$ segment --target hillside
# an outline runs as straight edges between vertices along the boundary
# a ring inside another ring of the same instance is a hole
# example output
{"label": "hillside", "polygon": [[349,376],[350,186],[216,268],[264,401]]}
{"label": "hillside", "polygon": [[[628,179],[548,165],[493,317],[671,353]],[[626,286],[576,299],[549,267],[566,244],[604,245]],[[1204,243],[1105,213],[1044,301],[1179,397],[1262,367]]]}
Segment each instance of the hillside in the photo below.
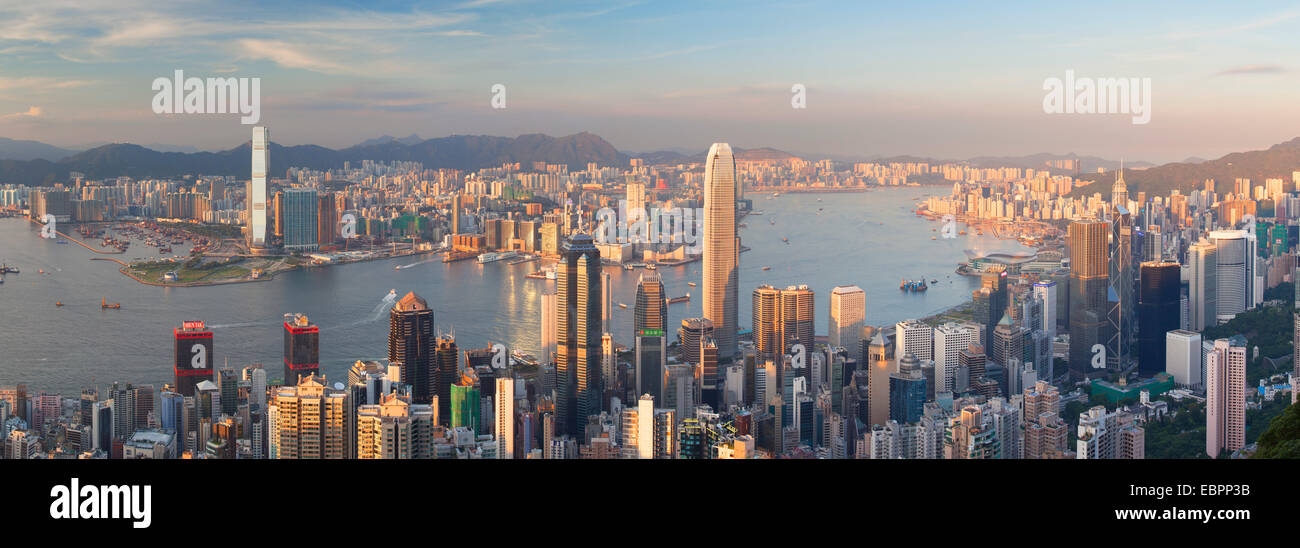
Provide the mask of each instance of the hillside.
{"label": "hillside", "polygon": [[[1196,188],[1201,188],[1206,179],[1215,179],[1217,193],[1222,194],[1231,192],[1235,178],[1241,177],[1250,178],[1253,184],[1262,184],[1266,178],[1278,177],[1291,181],[1293,171],[1300,170],[1300,137],[1273,146],[1266,150],[1232,153],[1217,159],[1194,163],[1182,162],[1166,164],[1143,170],[1125,171],[1125,180],[1131,196],[1143,191],[1150,195],[1168,195],[1175,187],[1185,194]],[[1080,178],[1107,183],[1103,186],[1091,185],[1076,187],[1071,196],[1089,195],[1095,192],[1109,193],[1109,183],[1115,178],[1113,173],[1087,175]]]}

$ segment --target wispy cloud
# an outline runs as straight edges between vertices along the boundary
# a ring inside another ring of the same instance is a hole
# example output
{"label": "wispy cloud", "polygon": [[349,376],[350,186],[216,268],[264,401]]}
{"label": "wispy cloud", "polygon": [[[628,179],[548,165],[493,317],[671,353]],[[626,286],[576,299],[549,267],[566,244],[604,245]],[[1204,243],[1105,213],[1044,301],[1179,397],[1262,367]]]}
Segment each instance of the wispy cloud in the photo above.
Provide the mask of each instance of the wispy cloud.
{"label": "wispy cloud", "polygon": [[1278,65],[1260,64],[1255,65],[1247,65],[1229,68],[1216,73],[1216,76],[1233,75],[1264,74],[1272,74],[1285,72],[1284,68]]}
{"label": "wispy cloud", "polygon": [[27,111],[12,113],[13,114],[4,115],[3,118],[27,117],[34,118],[43,116],[44,112],[40,106],[30,106]]}
{"label": "wispy cloud", "polygon": [[238,41],[239,54],[241,58],[260,60],[268,60],[287,68],[304,69],[318,72],[331,73],[343,72],[343,66],[308,52],[299,47],[280,40],[243,39]]}

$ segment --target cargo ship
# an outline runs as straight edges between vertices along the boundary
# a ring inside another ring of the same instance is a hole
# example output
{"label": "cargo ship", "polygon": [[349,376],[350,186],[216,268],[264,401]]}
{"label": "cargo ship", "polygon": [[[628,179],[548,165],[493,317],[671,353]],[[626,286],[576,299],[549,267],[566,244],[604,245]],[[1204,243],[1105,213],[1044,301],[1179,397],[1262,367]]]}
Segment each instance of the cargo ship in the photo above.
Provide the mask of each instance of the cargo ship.
{"label": "cargo ship", "polygon": [[927,291],[928,287],[924,278],[919,280],[902,280],[900,284],[900,290],[906,292],[922,292]]}

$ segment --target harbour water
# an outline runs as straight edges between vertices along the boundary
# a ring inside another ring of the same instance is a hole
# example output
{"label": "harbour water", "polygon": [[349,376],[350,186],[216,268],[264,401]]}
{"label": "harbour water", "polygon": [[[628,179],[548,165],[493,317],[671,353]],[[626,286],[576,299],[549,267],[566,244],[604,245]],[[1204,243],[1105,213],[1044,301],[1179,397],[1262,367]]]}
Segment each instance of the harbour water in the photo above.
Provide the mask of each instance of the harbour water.
{"label": "harbour water", "polygon": [[[187,320],[204,320],[215,332],[214,364],[238,368],[251,363],[265,363],[272,378],[279,377],[283,350],[282,315],[289,312],[304,312],[320,329],[322,371],[331,379],[341,378],[352,361],[386,357],[389,293],[417,292],[433,306],[438,331],[454,331],[461,349],[485,347],[496,341],[530,354],[538,354],[541,292],[552,282],[525,277],[543,264],[537,261],[522,264],[428,261],[425,256],[304,269],[280,274],[272,281],[185,288],[145,286],[121,275],[115,262],[88,260],[98,255],[78,246],[39,238],[39,227],[21,219],[0,219],[0,260],[22,270],[0,284],[0,386],[26,382],[31,392],[74,393],[84,387],[116,381],[161,384],[171,381],[172,329]],[[1022,250],[1018,243],[973,234],[937,240],[939,224],[913,215],[916,200],[946,187],[876,189],[866,193],[749,195],[760,214],[747,216],[740,231],[742,244],[752,249],[740,255],[739,325],[745,330],[751,325],[750,292],[759,285],[806,284],[816,292],[816,333],[825,334],[831,287],[856,283],[867,292],[867,322],[876,326],[929,315],[967,301],[977,281],[953,273],[966,248]],[[701,262],[679,267],[659,267],[669,297],[691,294],[690,302],[669,305],[670,326],[700,313],[699,288]],[[612,323],[616,342],[629,344],[636,282],[642,271],[609,266],[616,304]],[[939,280],[922,293],[903,293],[898,287],[901,278]],[[121,310],[100,309],[102,299],[122,304]]]}

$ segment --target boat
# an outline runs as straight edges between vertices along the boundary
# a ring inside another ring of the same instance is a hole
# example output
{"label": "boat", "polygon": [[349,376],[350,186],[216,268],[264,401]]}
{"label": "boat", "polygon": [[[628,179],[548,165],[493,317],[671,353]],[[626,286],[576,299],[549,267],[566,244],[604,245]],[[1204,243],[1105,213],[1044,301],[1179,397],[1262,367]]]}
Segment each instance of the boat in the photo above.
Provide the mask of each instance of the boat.
{"label": "boat", "polygon": [[696,287],[698,283],[694,282],[688,282],[687,285],[691,287]]}
{"label": "boat", "polygon": [[55,307],[62,307],[63,305],[64,304],[60,301],[56,301],[55,305],[57,306]]}
{"label": "boat", "polygon": [[634,269],[634,267],[630,264],[624,264],[622,268],[626,271],[630,271]]}
{"label": "boat", "polygon": [[39,268],[38,273],[43,275],[47,273],[42,269],[40,269]]}
{"label": "boat", "polygon": [[519,252],[511,250],[512,251],[494,252],[490,252],[482,254],[478,256],[478,261],[480,264],[484,264],[517,257]]}
{"label": "boat", "polygon": [[12,267],[8,267],[7,264],[0,264],[0,274],[18,274],[20,273],[19,269]]}
{"label": "boat", "polygon": [[768,271],[772,268],[769,266],[764,266],[763,268],[762,266],[762,271]]}
{"label": "boat", "polygon": [[644,267],[648,270],[656,270],[657,268],[656,264],[652,263],[648,264]]}
{"label": "boat", "polygon": [[770,219],[770,224],[773,225],[775,225],[775,221],[773,218],[771,221]]}
{"label": "boat", "polygon": [[900,283],[900,290],[906,292],[922,292],[927,291],[928,287],[924,279],[918,280],[902,280]]}
{"label": "boat", "polygon": [[120,303],[108,303],[105,296],[102,301],[101,306],[102,309],[120,309],[121,307]]}
{"label": "boat", "polygon": [[623,309],[629,308],[627,307],[629,306],[623,303],[618,303],[618,306]]}
{"label": "boat", "polygon": [[783,242],[788,244],[789,242],[788,237],[783,237],[782,240]]}
{"label": "boat", "polygon": [[687,302],[691,299],[689,293],[685,295],[677,297],[670,298],[668,301],[669,304],[674,304],[683,302]]}

